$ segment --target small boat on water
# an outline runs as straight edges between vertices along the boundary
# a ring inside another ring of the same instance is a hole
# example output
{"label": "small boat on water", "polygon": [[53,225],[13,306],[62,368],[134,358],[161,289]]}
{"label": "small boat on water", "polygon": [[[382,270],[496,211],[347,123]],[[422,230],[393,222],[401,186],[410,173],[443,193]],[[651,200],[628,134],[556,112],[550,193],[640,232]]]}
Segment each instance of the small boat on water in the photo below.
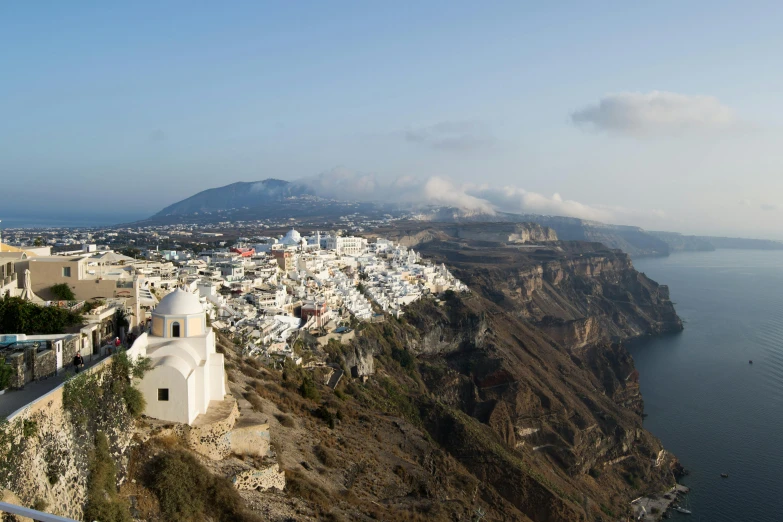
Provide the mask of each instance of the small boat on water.
{"label": "small boat on water", "polygon": [[692,514],[691,510],[689,508],[689,502],[687,497],[685,497],[685,506],[683,507],[678,505],[673,507],[675,510],[681,513],[686,514]]}
{"label": "small boat on water", "polygon": [[729,477],[728,473],[721,473],[721,477],[723,478],[727,478]]}
{"label": "small boat on water", "polygon": [[749,360],[749,364],[753,364],[753,361],[751,360]]}

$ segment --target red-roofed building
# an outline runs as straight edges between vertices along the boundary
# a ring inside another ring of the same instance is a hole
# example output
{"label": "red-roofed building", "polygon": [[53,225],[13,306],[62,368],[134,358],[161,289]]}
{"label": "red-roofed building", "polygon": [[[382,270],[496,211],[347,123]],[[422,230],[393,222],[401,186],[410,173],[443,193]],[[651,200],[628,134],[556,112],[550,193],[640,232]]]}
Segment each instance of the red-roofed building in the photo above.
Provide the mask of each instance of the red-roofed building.
{"label": "red-roofed building", "polygon": [[255,253],[255,249],[253,248],[236,247],[231,249],[231,252],[238,253],[242,257],[250,257],[254,255]]}

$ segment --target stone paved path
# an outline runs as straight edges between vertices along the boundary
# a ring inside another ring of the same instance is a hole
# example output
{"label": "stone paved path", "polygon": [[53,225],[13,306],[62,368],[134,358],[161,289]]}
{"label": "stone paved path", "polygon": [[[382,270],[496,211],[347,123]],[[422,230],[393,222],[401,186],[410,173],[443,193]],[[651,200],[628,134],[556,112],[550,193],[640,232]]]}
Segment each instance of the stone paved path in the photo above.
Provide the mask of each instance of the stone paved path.
{"label": "stone paved path", "polygon": [[[61,369],[58,375],[29,383],[22,390],[7,390],[4,395],[0,395],[0,419],[4,419],[14,412],[60,385],[70,376],[73,374],[73,367],[69,364]],[[91,360],[89,356],[85,359],[85,369],[91,367],[107,357],[103,356],[94,355]]]}

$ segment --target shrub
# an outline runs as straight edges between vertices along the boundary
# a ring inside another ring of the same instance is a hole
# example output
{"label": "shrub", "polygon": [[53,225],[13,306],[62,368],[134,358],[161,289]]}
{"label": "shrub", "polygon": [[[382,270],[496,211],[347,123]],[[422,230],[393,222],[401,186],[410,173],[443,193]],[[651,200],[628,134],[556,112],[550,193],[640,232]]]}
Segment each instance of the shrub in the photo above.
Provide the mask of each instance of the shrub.
{"label": "shrub", "polygon": [[38,426],[35,420],[29,420],[25,419],[23,422],[23,437],[27,438],[35,436],[38,432]]}
{"label": "shrub", "polygon": [[400,366],[406,369],[410,369],[414,367],[414,358],[408,350],[402,349],[393,348],[392,353],[392,358],[398,362]]}
{"label": "shrub", "polygon": [[333,500],[329,496],[319,485],[309,479],[302,473],[296,470],[286,470],[286,484],[285,489],[289,494],[303,499],[311,503],[325,511],[329,511],[333,504]]}
{"label": "shrub", "polygon": [[313,412],[314,416],[323,420],[326,422],[330,429],[334,429],[335,425],[335,415],[324,405],[322,405]]}
{"label": "shrub", "polygon": [[146,407],[146,401],[141,391],[133,386],[127,386],[122,394],[127,408],[130,414],[135,418],[140,418]]}
{"label": "shrub", "polygon": [[316,386],[311,377],[306,376],[303,380],[299,388],[299,391],[303,398],[309,399],[315,402],[320,401],[320,394]]}
{"label": "shrub", "polygon": [[62,333],[66,327],[78,324],[81,320],[81,316],[66,309],[40,306],[17,297],[11,297],[7,295],[0,299],[0,331],[30,334],[51,334]]}
{"label": "shrub", "polygon": [[116,467],[110,453],[108,439],[104,433],[97,432],[95,442],[95,448],[91,457],[87,487],[87,503],[84,514],[86,520],[99,520],[103,522],[130,522],[132,519],[129,512],[129,507],[125,500],[118,495],[116,484]]}
{"label": "shrub", "polygon": [[338,457],[332,449],[325,447],[322,443],[315,446],[313,451],[315,455],[321,463],[330,468],[334,468],[338,466],[340,461]]}
{"label": "shrub", "polygon": [[212,475],[191,453],[180,450],[167,453],[160,453],[148,464],[146,479],[147,485],[159,500],[162,518],[174,522],[210,519],[217,521],[257,522],[258,518],[244,510],[242,498],[227,478]]}
{"label": "shrub", "polygon": [[292,428],[296,426],[296,424],[293,418],[287,415],[281,414],[277,414],[279,415],[275,415],[275,417],[278,421],[282,425],[285,427]]}
{"label": "shrub", "polygon": [[11,366],[5,363],[4,358],[0,358],[0,390],[4,390],[10,385],[11,377],[13,374],[13,370]]}
{"label": "shrub", "polygon": [[59,300],[64,301],[75,301],[76,297],[69,285],[66,283],[61,283],[52,285],[49,289],[52,294]]}

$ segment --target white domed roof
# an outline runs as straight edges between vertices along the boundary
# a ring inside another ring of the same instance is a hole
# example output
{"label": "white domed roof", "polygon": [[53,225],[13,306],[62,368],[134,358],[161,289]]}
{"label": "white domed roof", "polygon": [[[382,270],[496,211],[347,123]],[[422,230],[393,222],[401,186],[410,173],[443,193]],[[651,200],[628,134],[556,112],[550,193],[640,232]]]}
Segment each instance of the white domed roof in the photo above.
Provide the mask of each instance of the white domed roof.
{"label": "white domed roof", "polygon": [[153,311],[153,315],[166,315],[175,316],[190,315],[204,313],[204,309],[196,295],[190,292],[178,289],[164,297]]}
{"label": "white domed roof", "polygon": [[301,236],[299,232],[292,228],[284,237],[281,241],[282,244],[289,245],[298,245],[301,240]]}

